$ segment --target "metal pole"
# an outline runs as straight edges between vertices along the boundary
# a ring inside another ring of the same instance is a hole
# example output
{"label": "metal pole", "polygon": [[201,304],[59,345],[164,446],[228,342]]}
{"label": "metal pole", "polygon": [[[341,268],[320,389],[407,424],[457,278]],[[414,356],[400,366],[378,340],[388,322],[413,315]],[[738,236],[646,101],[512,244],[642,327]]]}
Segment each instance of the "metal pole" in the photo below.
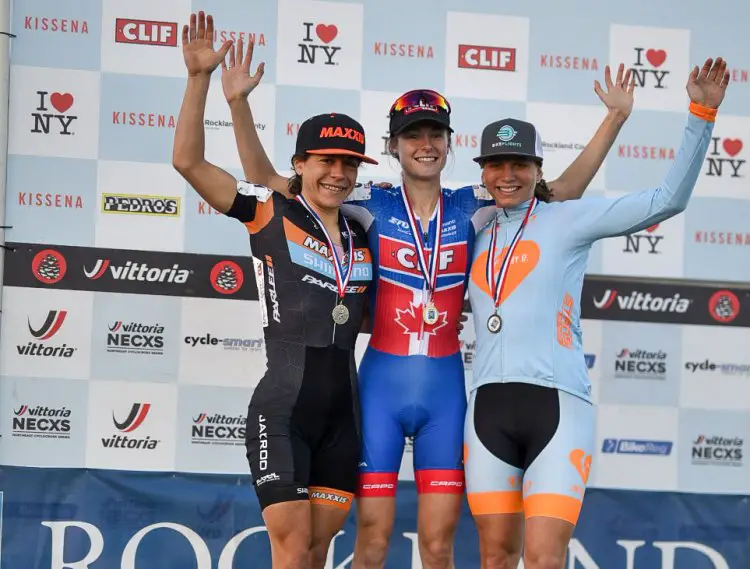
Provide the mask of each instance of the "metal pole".
{"label": "metal pole", "polygon": [[[0,0],[0,227],[0,245],[5,245],[5,225],[7,160],[8,136],[9,90],[10,60],[12,35],[11,24],[12,20],[11,11],[12,0]],[[2,295],[4,279],[4,256],[7,250],[0,246],[0,313],[2,309]]]}

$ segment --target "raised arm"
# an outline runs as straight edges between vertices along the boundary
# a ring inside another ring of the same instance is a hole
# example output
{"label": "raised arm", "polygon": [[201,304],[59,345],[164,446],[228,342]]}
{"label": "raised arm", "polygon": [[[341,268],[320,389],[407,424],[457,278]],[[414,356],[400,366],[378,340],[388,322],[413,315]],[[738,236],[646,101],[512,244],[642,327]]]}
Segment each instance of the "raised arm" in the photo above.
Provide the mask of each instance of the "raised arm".
{"label": "raised arm", "polygon": [[182,38],[183,55],[188,72],[187,84],[175,131],[173,151],[173,166],[180,174],[212,208],[226,214],[230,209],[237,194],[237,181],[232,175],[205,160],[204,114],[211,74],[226,54],[231,42],[226,42],[218,52],[213,49],[213,21],[211,15],[206,19],[202,11],[197,16],[191,13],[190,24],[183,27]]}
{"label": "raised arm", "polygon": [[590,243],[598,239],[626,234],[641,230],[678,214],[686,209],[701,170],[709,146],[718,109],[724,97],[729,80],[725,61],[719,57],[715,62],[708,58],[700,71],[696,66],[689,76],[686,87],[690,98],[689,114],[682,141],[675,160],[661,185],[657,188],[631,194],[615,199],[589,199],[570,204],[569,210],[578,218],[571,221],[571,225],[584,243]]}
{"label": "raised arm", "polygon": [[633,106],[634,76],[631,77],[631,70],[624,72],[624,65],[620,64],[615,82],[612,81],[610,67],[605,66],[605,83],[608,91],[603,90],[598,80],[594,81],[594,90],[608,110],[607,114],[594,135],[579,155],[559,177],[547,184],[552,191],[551,201],[563,201],[580,198],[603,163],[605,158],[630,114]]}
{"label": "raised arm", "polygon": [[288,190],[288,178],[278,174],[267,155],[257,134],[255,123],[247,98],[259,83],[264,73],[264,62],[260,63],[254,76],[249,74],[254,46],[253,41],[248,44],[247,51],[243,55],[243,41],[240,37],[235,50],[234,44],[230,50],[228,67],[222,60],[222,84],[225,96],[229,105],[233,124],[233,129],[240,158],[246,180],[252,183],[262,185],[290,197]]}

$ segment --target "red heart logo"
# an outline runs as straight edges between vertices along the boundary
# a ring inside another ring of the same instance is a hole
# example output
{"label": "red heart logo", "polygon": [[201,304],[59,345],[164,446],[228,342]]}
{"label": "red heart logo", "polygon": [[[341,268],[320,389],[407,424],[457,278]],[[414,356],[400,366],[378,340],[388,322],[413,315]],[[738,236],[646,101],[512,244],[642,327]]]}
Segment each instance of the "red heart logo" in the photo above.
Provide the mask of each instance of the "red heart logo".
{"label": "red heart logo", "polygon": [[743,142],[739,139],[724,139],[722,143],[723,148],[727,154],[733,157],[737,155],[741,151],[743,147]]}
{"label": "red heart logo", "polygon": [[51,94],[50,101],[52,105],[58,112],[63,113],[72,107],[74,101],[74,97],[70,93],[66,93],[62,94],[57,92]]}
{"label": "red heart logo", "polygon": [[651,226],[645,229],[649,233],[653,233],[659,226],[658,222],[657,224]]}
{"label": "red heart logo", "polygon": [[323,42],[327,44],[337,37],[338,31],[336,26],[332,24],[330,25],[318,24],[316,27],[316,33],[319,38]]}
{"label": "red heart logo", "polygon": [[649,49],[646,53],[646,57],[650,64],[655,67],[658,67],[662,65],[666,59],[667,55],[665,50],[661,50]]}

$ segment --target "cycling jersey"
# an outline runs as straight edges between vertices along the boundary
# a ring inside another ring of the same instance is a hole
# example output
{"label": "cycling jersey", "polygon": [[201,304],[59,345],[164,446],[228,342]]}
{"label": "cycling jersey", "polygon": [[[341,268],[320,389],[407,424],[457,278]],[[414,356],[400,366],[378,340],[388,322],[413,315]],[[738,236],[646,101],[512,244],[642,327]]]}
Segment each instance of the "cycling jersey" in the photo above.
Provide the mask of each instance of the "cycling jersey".
{"label": "cycling jersey", "polygon": [[[267,371],[254,391],[248,409],[246,436],[247,456],[261,506],[289,500],[307,499],[340,507],[348,507],[356,487],[360,443],[358,429],[357,380],[354,350],[372,275],[372,264],[363,227],[353,219],[348,221],[352,239],[352,258],[344,261],[353,264],[343,303],[348,309],[349,319],[339,325],[333,320],[332,311],[339,301],[331,254],[323,229],[300,202],[261,186],[240,182],[235,200],[227,215],[242,222],[249,234],[266,349]],[[341,214],[342,243],[347,244],[349,237]]]}
{"label": "cycling jersey", "polygon": [[[469,293],[476,330],[476,351],[473,367],[472,391],[487,383],[506,382],[524,382],[566,391],[587,401],[591,401],[591,389],[582,347],[580,316],[580,298],[589,250],[595,241],[642,230],[679,213],[686,207],[699,173],[713,130],[713,124],[690,113],[675,162],[660,187],[615,198],[590,198],[550,203],[539,202],[531,216],[511,261],[498,312],[504,324],[498,333],[491,333],[486,325],[494,310],[494,300],[490,297],[486,269],[492,222],[482,229],[477,238],[469,286]],[[495,274],[501,265],[508,245],[513,239],[530,204],[526,203],[513,208],[497,210],[496,217],[498,223]]]}
{"label": "cycling jersey", "polygon": [[[371,298],[372,336],[359,368],[363,446],[360,492],[363,496],[394,496],[406,436],[414,438],[414,469],[419,492],[454,492],[463,490],[462,456],[463,422],[466,407],[465,382],[456,324],[463,307],[466,282],[475,233],[494,209],[493,201],[476,186],[456,190],[442,189],[443,208],[440,252],[433,300],[440,315],[434,324],[426,324],[422,316],[423,305],[428,299],[426,282],[417,262],[417,251],[401,189],[364,186],[354,192],[342,207],[346,214],[359,220],[367,231],[375,276]],[[427,264],[437,229],[437,207],[422,238],[427,248]]]}

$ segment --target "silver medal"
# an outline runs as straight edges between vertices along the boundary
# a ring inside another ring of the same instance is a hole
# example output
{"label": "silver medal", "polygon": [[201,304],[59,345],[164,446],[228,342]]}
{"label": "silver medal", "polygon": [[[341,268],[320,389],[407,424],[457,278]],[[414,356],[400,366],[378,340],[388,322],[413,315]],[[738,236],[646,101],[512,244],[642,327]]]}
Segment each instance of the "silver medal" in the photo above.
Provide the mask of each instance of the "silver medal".
{"label": "silver medal", "polygon": [[335,323],[339,325],[343,325],[348,321],[349,317],[349,311],[347,307],[343,304],[337,304],[334,308],[332,312],[332,317]]}
{"label": "silver medal", "polygon": [[501,330],[502,326],[502,320],[500,316],[495,313],[488,318],[487,325],[488,330],[492,333],[497,333]]}

